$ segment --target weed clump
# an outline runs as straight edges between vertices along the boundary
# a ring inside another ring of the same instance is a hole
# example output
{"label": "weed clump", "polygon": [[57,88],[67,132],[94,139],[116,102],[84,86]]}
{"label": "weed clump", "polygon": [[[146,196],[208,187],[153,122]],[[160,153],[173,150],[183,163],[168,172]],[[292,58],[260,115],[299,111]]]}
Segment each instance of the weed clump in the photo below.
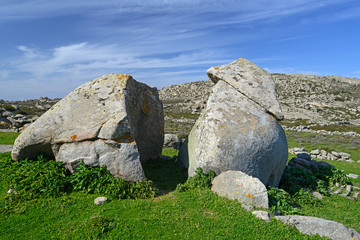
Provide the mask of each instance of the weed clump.
{"label": "weed clump", "polygon": [[195,172],[196,174],[192,177],[191,177],[183,184],[178,184],[176,190],[180,192],[183,192],[188,190],[201,189],[209,188],[213,185],[211,183],[213,178],[215,177],[215,172],[211,170],[206,173],[203,172],[202,168],[197,168]]}
{"label": "weed clump", "polygon": [[11,209],[23,201],[28,201],[34,199],[54,197],[58,197],[73,191],[79,191],[92,194],[102,194],[115,199],[141,199],[154,197],[158,192],[157,188],[153,187],[152,182],[146,179],[137,183],[129,182],[121,178],[114,178],[104,166],[100,167],[87,167],[82,161],[77,169],[76,173],[72,174],[64,168],[61,162],[46,159],[41,155],[35,160],[25,160],[17,162],[12,161],[10,154],[6,153],[0,155],[0,180],[2,180],[6,189],[11,189],[11,193],[5,195],[3,198],[5,205],[4,209]]}
{"label": "weed clump", "polygon": [[268,186],[269,204],[273,212],[278,211],[284,214],[301,214],[301,206],[306,205],[320,206],[322,204],[320,200],[313,196],[312,192],[316,191],[326,196],[330,195],[329,189],[337,183],[341,185],[351,184],[350,180],[345,173],[334,167],[319,167],[316,171],[312,172],[294,167],[286,166],[286,167],[279,185],[279,188]]}

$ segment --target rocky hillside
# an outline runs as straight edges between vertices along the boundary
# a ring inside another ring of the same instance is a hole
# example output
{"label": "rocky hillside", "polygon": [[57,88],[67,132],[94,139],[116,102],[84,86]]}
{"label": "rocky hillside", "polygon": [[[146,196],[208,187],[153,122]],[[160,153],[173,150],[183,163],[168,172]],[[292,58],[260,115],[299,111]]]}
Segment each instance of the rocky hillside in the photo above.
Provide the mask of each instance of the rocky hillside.
{"label": "rocky hillside", "polygon": [[[285,120],[281,122],[284,125],[291,125],[328,124],[341,122],[349,123],[360,126],[360,79],[354,79],[336,76],[322,76],[299,74],[276,74],[271,74],[276,84],[278,98],[285,116]],[[209,80],[205,81],[199,81],[170,86],[160,89],[159,94],[164,104],[165,120],[165,129],[167,133],[175,133],[183,137],[187,135],[204,107],[205,107],[209,94],[214,83]],[[10,111],[16,114],[22,114],[33,121],[60,99],[49,99],[45,97],[39,99],[22,101],[8,102],[0,100],[0,108],[1,112]],[[0,116],[0,121],[3,123],[7,122],[6,126],[0,124],[0,128],[8,128],[11,123],[6,116]]]}
{"label": "rocky hillside", "polygon": [[[301,124],[328,124],[340,122],[348,122],[355,125],[360,125],[360,79],[354,79],[336,76],[322,76],[299,74],[279,74],[271,74],[276,84],[278,98],[285,116],[284,124],[290,123]],[[160,90],[160,97],[163,101],[167,122],[166,131],[173,132],[180,127],[175,123],[185,123],[186,129],[191,128],[192,124],[205,106],[211,88],[214,84],[209,80],[169,86]]]}

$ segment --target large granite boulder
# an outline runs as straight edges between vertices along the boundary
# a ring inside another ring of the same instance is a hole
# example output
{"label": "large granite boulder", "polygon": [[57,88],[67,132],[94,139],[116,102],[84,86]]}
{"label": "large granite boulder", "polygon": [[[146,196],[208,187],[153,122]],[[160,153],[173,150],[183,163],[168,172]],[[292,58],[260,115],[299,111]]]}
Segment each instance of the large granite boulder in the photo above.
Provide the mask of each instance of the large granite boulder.
{"label": "large granite boulder", "polygon": [[[268,114],[268,110],[256,102],[251,99],[226,81],[218,81],[213,88],[208,100],[206,107],[196,122],[187,139],[181,147],[179,155],[179,161],[182,166],[188,169],[188,175],[193,177],[196,169],[200,167],[205,171],[212,170],[217,174],[230,170],[241,171],[253,177],[260,179],[265,185],[278,186],[287,162],[288,151],[285,133],[272,114]],[[251,65],[250,73],[245,74],[249,79],[256,79],[257,76],[250,78],[249,75],[254,67]],[[264,87],[272,84],[264,84]],[[232,73],[224,75],[232,75]],[[266,94],[265,90],[262,94]]]}
{"label": "large granite boulder", "polygon": [[258,207],[269,208],[268,201],[268,197],[267,190],[264,184],[258,179],[250,176],[242,172],[229,170],[230,171],[223,172],[219,175],[214,178],[212,182],[212,191],[216,193],[221,196],[225,197],[232,200],[237,200],[245,205]]}
{"label": "large granite boulder", "polygon": [[131,181],[141,180],[145,177],[141,164],[149,159],[160,155],[164,139],[164,121],[162,104],[159,99],[157,89],[138,82],[128,75],[120,74],[108,74],[82,85],[61,100],[32,124],[16,139],[11,156],[15,161],[27,158],[33,158],[41,153],[50,158],[54,158],[58,161],[64,162],[66,167],[73,172],[82,159],[86,165],[96,166],[105,165],[115,177],[121,177]]}

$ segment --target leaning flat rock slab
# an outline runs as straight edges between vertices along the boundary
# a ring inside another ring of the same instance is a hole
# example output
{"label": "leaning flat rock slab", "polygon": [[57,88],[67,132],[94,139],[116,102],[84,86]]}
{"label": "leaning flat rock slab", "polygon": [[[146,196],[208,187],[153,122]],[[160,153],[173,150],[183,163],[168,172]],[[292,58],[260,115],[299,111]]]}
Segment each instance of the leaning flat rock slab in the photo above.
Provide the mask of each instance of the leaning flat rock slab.
{"label": "leaning flat rock slab", "polygon": [[79,164],[81,160],[92,166],[106,165],[112,174],[131,180],[140,180],[145,177],[141,167],[141,163],[161,154],[164,136],[163,123],[163,113],[162,104],[158,97],[157,89],[136,81],[130,75],[118,74],[108,74],[86,83],[76,89],[57,103],[31,125],[16,139],[12,153],[12,159],[17,160],[28,158],[34,158],[41,153],[48,157],[64,162],[67,166]]}
{"label": "leaning flat rock slab", "polygon": [[340,223],[323,219],[314,217],[293,215],[289,215],[287,216],[276,216],[275,218],[280,220],[284,222],[285,224],[290,225],[294,227],[304,234],[311,235],[319,234],[321,236],[327,237],[331,239],[338,240],[360,240],[360,234],[354,230],[347,227]]}
{"label": "leaning flat rock slab", "polygon": [[271,113],[278,119],[281,120],[284,118],[280,105],[277,99],[275,87],[275,83],[269,73],[246,59],[241,58],[227,65],[212,67],[207,70],[207,74],[213,82],[224,81],[229,84],[242,93],[250,99],[254,101]]}
{"label": "leaning flat rock slab", "polygon": [[226,197],[232,200],[236,199],[240,202],[246,205],[250,205],[258,207],[268,208],[268,197],[267,190],[264,184],[258,179],[250,176],[242,172],[238,171],[226,171],[215,177],[212,183],[212,191],[220,195],[221,196]]}
{"label": "leaning flat rock slab", "polygon": [[230,170],[241,171],[251,176],[259,179],[266,185],[277,187],[286,165],[288,153],[287,143],[285,134],[282,128],[274,118],[269,114],[265,113],[264,109],[259,106],[228,84],[220,80],[213,88],[206,107],[192,129],[188,138],[181,147],[179,154],[179,159],[180,163],[184,168],[188,168],[188,172],[189,176],[193,176],[197,168],[202,168],[205,172],[211,170],[218,174]]}

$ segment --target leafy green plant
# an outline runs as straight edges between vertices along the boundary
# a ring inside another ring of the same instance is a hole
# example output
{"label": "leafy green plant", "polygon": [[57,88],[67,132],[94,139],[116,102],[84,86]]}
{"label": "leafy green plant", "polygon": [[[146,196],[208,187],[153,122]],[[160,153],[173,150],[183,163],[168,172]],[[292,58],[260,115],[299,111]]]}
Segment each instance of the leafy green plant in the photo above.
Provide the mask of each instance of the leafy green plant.
{"label": "leafy green plant", "polygon": [[299,209],[294,206],[295,204],[290,194],[285,191],[286,190],[276,188],[269,186],[268,185],[268,189],[269,207],[270,207],[272,212],[278,211],[283,214],[297,214],[299,213]]}
{"label": "leafy green plant", "polygon": [[90,167],[81,162],[75,173],[70,176],[70,182],[72,186],[74,191],[80,191],[92,194],[94,193],[103,194],[110,196],[117,199],[134,198],[148,198],[153,197],[157,194],[158,190],[152,186],[152,181],[146,180],[140,181],[136,183],[128,182],[121,178],[114,178],[106,168],[105,166],[97,167]]}
{"label": "leafy green plant", "polygon": [[175,189],[179,191],[179,192],[183,192],[189,190],[195,189],[199,188],[198,189],[210,188],[212,179],[215,177],[215,172],[211,170],[206,173],[203,172],[202,168],[197,168],[195,172],[196,174],[192,177],[191,177],[183,184],[178,184],[177,188]]}

